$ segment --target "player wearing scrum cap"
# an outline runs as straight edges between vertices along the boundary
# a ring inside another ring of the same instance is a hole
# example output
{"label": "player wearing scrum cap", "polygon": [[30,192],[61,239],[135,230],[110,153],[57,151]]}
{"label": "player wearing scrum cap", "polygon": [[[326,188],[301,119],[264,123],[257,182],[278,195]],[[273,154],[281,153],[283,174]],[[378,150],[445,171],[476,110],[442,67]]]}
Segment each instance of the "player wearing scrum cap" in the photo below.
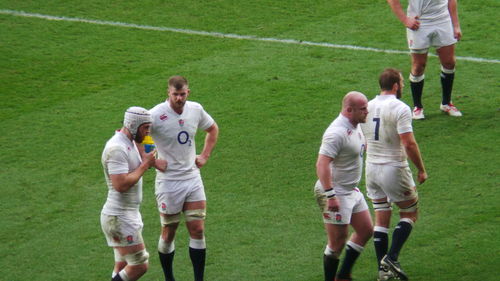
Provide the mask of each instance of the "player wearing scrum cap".
{"label": "player wearing scrum cap", "polygon": [[154,165],[155,161],[154,151],[146,154],[142,160],[135,142],[140,143],[149,132],[151,124],[151,115],[146,109],[139,107],[129,107],[125,113],[123,127],[106,143],[101,160],[108,188],[108,196],[101,213],[101,226],[109,246],[114,248],[115,264],[112,276],[112,281],[131,281],[139,279],[147,270],[149,255],[146,251],[141,232],[142,232],[143,224],[139,208],[142,198],[142,176],[147,169]]}
{"label": "player wearing scrum cap", "polygon": [[[203,183],[200,174],[200,168],[205,165],[217,141],[219,128],[215,122],[199,103],[187,101],[190,92],[187,80],[181,76],[173,76],[168,81],[168,99],[151,109],[152,119],[151,135],[157,147],[159,161],[167,161],[166,171],[157,170],[155,191],[161,222],[162,230],[158,245],[159,256],[166,281],[174,281],[173,262],[175,251],[174,239],[180,220],[180,216],[183,212],[190,237],[189,246],[189,253],[193,266],[195,281],[202,281],[204,277],[206,250],[204,234],[204,222],[206,214],[206,199]],[[196,155],[195,136],[198,129],[206,131],[205,143],[201,154]]]}
{"label": "player wearing scrum cap", "polygon": [[[327,234],[328,242],[324,252],[324,273],[325,281],[338,281],[351,280],[351,270],[356,260],[363,250],[366,243],[372,236],[372,223],[368,207],[363,195],[357,187],[361,178],[363,163],[363,154],[365,150],[365,139],[358,124],[366,122],[368,99],[360,92],[349,92],[344,98],[342,104],[342,110],[338,117],[333,121],[324,133],[316,165],[318,180],[315,186],[315,197],[322,212],[324,225]],[[340,255],[347,241],[346,254],[340,270],[336,276]],[[355,230],[347,243],[349,223]]]}

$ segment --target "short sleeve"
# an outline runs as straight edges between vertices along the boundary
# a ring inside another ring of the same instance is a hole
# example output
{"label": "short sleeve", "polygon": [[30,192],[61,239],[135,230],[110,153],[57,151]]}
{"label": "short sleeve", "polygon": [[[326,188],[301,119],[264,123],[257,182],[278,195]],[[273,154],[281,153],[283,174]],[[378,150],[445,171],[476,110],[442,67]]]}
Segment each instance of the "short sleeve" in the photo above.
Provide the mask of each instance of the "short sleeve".
{"label": "short sleeve", "polygon": [[200,109],[201,113],[200,119],[198,124],[198,128],[202,129],[200,130],[205,130],[212,126],[214,123],[215,122],[213,118],[201,107]]}
{"label": "short sleeve", "polygon": [[413,131],[412,128],[412,124],[411,109],[406,104],[405,106],[401,108],[398,112],[397,121],[397,130],[398,134],[408,133]]}
{"label": "short sleeve", "polygon": [[321,154],[332,158],[336,158],[340,151],[343,145],[344,138],[341,135],[337,134],[325,134],[323,137],[322,143],[320,147],[319,154]]}
{"label": "short sleeve", "polygon": [[114,147],[109,149],[107,153],[107,155],[105,163],[109,174],[119,174],[128,173],[129,171],[128,157],[126,152],[119,147]]}

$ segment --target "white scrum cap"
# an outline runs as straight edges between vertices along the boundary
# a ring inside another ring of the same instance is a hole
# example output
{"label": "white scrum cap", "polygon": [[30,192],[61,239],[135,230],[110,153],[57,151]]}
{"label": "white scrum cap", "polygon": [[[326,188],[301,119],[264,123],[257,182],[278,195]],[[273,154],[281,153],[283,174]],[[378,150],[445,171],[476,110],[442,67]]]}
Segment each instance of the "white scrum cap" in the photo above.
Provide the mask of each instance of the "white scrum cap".
{"label": "white scrum cap", "polygon": [[143,108],[134,106],[127,109],[124,116],[124,121],[123,125],[127,128],[134,137],[137,133],[138,128],[143,124],[146,123],[151,123],[152,121],[151,115],[147,109]]}

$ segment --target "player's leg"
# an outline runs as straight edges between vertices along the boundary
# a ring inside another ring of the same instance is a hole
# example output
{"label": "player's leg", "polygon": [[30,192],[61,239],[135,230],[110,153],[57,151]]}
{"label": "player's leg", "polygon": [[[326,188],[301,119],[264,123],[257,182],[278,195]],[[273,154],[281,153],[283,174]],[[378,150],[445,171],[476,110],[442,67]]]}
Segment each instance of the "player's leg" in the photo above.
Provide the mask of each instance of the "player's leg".
{"label": "player's leg", "polygon": [[352,214],[351,219],[351,224],[354,229],[354,231],[350,239],[347,243],[345,256],[341,267],[337,276],[337,280],[351,280],[351,272],[355,262],[364,249],[364,246],[368,240],[372,237],[373,233],[373,226],[370,214],[366,203],[363,197],[363,202],[365,207],[363,211],[357,212]]}
{"label": "player's leg", "polygon": [[184,212],[186,221],[186,225],[190,236],[189,249],[189,253],[193,266],[195,281],[201,281],[204,279],[204,275],[206,255],[206,246],[204,234],[204,225],[206,214],[206,201],[197,201],[193,202],[185,202],[184,207]]}
{"label": "player's leg", "polygon": [[158,246],[158,250],[160,262],[163,270],[164,274],[165,281],[175,281],[173,270],[173,262],[175,254],[175,236],[177,228],[179,224],[180,218],[180,213],[171,215],[160,213],[161,225],[161,235],[159,239]]}
{"label": "player's leg", "polygon": [[436,34],[432,39],[432,45],[435,46],[441,63],[441,73],[440,73],[442,89],[442,101],[440,107],[441,110],[451,116],[458,117],[462,116],[461,112],[453,105],[451,96],[452,92],[455,73],[455,66],[456,62],[455,53],[455,44],[458,40],[454,37],[454,33],[451,18],[447,21],[436,24],[435,31],[436,29]]}
{"label": "player's leg", "polygon": [[418,197],[413,199],[399,202],[396,203],[400,209],[400,220],[395,229],[393,233],[392,239],[391,246],[386,256],[384,256],[381,262],[381,268],[388,269],[394,273],[401,280],[408,280],[407,274],[403,271],[399,262],[398,261],[399,254],[404,244],[407,240],[412,230],[413,226],[417,219],[418,213]]}
{"label": "player's leg", "polygon": [[161,233],[158,244],[158,252],[161,265],[164,273],[165,281],[175,281],[173,270],[173,262],[175,254],[175,234],[180,221],[180,215],[184,201],[185,195],[185,189],[182,187],[183,181],[161,180],[156,180],[155,191],[158,208],[160,214],[161,228]]}
{"label": "player's leg", "polygon": [[122,247],[114,247],[119,259],[123,259],[127,265],[123,269],[118,272],[112,279],[112,281],[133,281],[137,280],[147,271],[148,267],[148,261],[149,255],[145,248],[143,243],[135,245]]}
{"label": "player's leg", "polygon": [[441,64],[441,74],[440,72],[442,91],[442,100],[440,108],[445,112],[451,116],[459,117],[462,116],[461,112],[454,106],[451,99],[454,79],[455,75],[455,66],[456,62],[455,55],[455,44],[447,46],[444,46],[437,49],[437,53],[439,57]]}
{"label": "player's leg", "polygon": [[380,270],[380,260],[387,254],[389,241],[388,236],[388,230],[392,212],[392,208],[390,203],[388,200],[387,195],[382,188],[385,183],[385,176],[387,173],[385,165],[379,165],[370,163],[366,163],[366,182],[367,196],[371,199],[373,206],[375,218],[375,224],[373,234],[373,239],[377,260],[378,267]]}
{"label": "player's leg", "polygon": [[327,234],[328,241],[324,253],[324,257],[323,261],[325,281],[334,281],[338,267],[341,254],[346,242],[348,234],[348,224],[340,224],[324,223]]}
{"label": "player's leg", "polygon": [[373,235],[373,241],[377,259],[378,273],[378,281],[386,280],[390,279],[393,275],[387,270],[381,266],[381,262],[382,258],[386,255],[388,251],[389,241],[389,229],[392,212],[392,208],[386,197],[384,198],[374,199],[372,200],[374,209],[375,219],[375,223]]}
{"label": "player's leg", "polygon": [[386,182],[389,187],[385,190],[390,200],[391,201],[396,203],[400,209],[400,219],[392,235],[391,245],[387,254],[381,261],[382,268],[389,269],[394,273],[402,280],[407,280],[408,278],[406,274],[402,269],[398,261],[399,254],[404,244],[412,231],[413,225],[417,218],[418,196],[415,185],[413,180],[411,171],[409,167],[394,167],[388,165],[386,169],[387,175]]}
{"label": "player's leg", "polygon": [[427,61],[427,56],[428,50],[431,45],[430,39],[433,29],[422,25],[418,30],[413,30],[407,29],[407,40],[411,55],[411,69],[409,79],[414,106],[413,113],[413,119],[424,119],[422,98],[424,83],[424,74]]}
{"label": "player's leg", "polygon": [[343,200],[347,196],[336,196],[339,201],[340,208],[339,212],[332,212],[327,209],[327,199],[324,190],[319,181],[317,181],[314,187],[314,196],[322,215],[328,241],[325,247],[323,258],[323,272],[324,270],[325,281],[333,281],[337,272],[340,256],[347,239],[349,222],[350,222],[352,210],[352,203],[351,207],[347,208],[348,201]]}
{"label": "player's leg", "polygon": [[411,91],[414,105],[413,116],[414,119],[424,119],[422,98],[424,85],[424,80],[425,76],[424,74],[427,61],[427,49],[423,50],[415,50],[411,52],[412,63],[411,70],[409,78]]}
{"label": "player's leg", "polygon": [[113,247],[115,259],[115,264],[112,276],[112,280],[136,280],[146,272],[148,267],[148,261],[149,255],[145,249],[143,239],[141,234],[143,225],[139,211],[120,215],[113,215],[101,214],[101,226],[107,240],[108,246]]}
{"label": "player's leg", "polygon": [[400,221],[396,227],[394,231],[392,239],[392,243],[387,255],[393,260],[397,261],[400,252],[404,244],[410,235],[414,224],[418,217],[418,198],[413,199],[400,202],[396,202],[396,203],[400,209]]}
{"label": "player's leg", "polygon": [[120,271],[124,269],[127,264],[124,258],[118,251],[116,248],[113,248],[115,260],[115,264],[114,269],[112,274],[112,278],[114,278]]}

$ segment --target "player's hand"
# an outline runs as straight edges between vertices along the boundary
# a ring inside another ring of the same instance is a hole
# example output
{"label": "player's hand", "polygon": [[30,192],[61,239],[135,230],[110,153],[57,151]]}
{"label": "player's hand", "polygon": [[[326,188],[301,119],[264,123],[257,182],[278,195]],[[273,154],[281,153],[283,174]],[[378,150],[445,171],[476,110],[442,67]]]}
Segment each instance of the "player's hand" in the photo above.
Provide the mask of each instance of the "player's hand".
{"label": "player's hand", "polygon": [[328,210],[334,212],[338,212],[340,207],[340,205],[338,199],[336,197],[332,197],[332,198],[327,199],[327,206]]}
{"label": "player's hand", "polygon": [[406,27],[412,30],[418,30],[420,26],[420,21],[418,19],[420,18],[417,16],[413,17],[407,17],[404,23]]}
{"label": "player's hand", "polygon": [[195,163],[198,168],[201,168],[202,167],[207,163],[208,159],[209,158],[204,157],[201,155],[197,155],[196,158]]}
{"label": "player's hand", "polygon": [[424,171],[420,171],[419,170],[417,179],[420,185],[421,184],[422,184],[427,180],[428,176],[426,172]]}
{"label": "player's hand", "polygon": [[462,34],[460,26],[455,26],[454,29],[454,38],[458,40],[459,41],[461,40]]}
{"label": "player's hand", "polygon": [[144,154],[143,162],[145,162],[148,166],[149,167],[153,167],[155,164],[155,160],[156,150],[154,150],[148,153]]}
{"label": "player's hand", "polygon": [[168,164],[166,160],[162,159],[157,159],[156,158],[154,167],[160,171],[163,172],[165,172],[167,168]]}

